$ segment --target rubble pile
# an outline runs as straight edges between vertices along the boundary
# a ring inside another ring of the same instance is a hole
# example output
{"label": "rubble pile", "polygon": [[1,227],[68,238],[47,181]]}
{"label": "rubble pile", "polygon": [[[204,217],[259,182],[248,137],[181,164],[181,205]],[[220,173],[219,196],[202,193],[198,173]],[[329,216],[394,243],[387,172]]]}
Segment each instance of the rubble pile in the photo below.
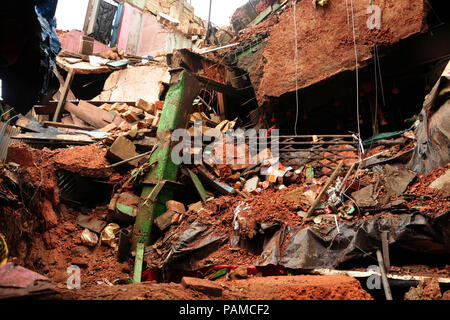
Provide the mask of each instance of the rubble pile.
{"label": "rubble pile", "polygon": [[[345,3],[262,0],[245,4],[231,17],[231,26],[210,30],[185,0],[171,6],[165,1],[143,1],[141,9],[174,37],[173,50],[155,55],[137,55],[138,49],[114,47],[102,52],[91,53],[88,36],[81,40],[79,53],[62,51],[56,59],[60,87],[49,102],[34,105],[26,115],[14,115],[13,109],[3,112],[0,135],[0,268],[24,266],[31,282],[17,292],[8,291],[7,295],[30,295],[34,280],[47,283],[41,295],[60,293],[70,298],[75,293],[65,290],[68,268],[79,268],[83,279],[81,298],[106,298],[228,298],[245,299],[259,290],[260,299],[373,299],[358,281],[376,275],[383,278],[386,298],[392,300],[389,283],[406,281],[411,289],[401,298],[441,300],[448,296],[438,285],[450,283],[449,274],[450,168],[445,152],[446,132],[441,126],[448,103],[448,64],[435,86],[425,98],[424,109],[413,125],[398,131],[380,133],[376,118],[372,124],[373,136],[363,141],[360,126],[366,126],[361,116],[357,131],[339,129],[337,133],[319,134],[282,124],[293,119],[291,94],[322,82],[353,68],[353,50],[360,50],[360,68],[376,57],[371,45],[390,45],[421,30],[425,12],[416,0],[411,6],[388,0],[382,7],[394,10],[383,16],[387,25],[353,39],[341,30],[348,27]],[[332,29],[316,17],[325,16],[343,27]],[[296,66],[289,53],[295,44],[302,59]],[[357,3],[357,27],[363,25],[363,4]],[[296,119],[308,123],[308,109],[302,107]],[[132,285],[149,281],[156,294]],[[189,46],[179,45],[176,34],[189,39]],[[126,2],[124,10],[138,10],[137,5]],[[417,259],[411,267],[402,263],[412,256]],[[377,118],[378,97],[370,116]],[[294,13],[300,25],[291,28]],[[0,289],[9,281],[0,275]],[[423,262],[429,255],[435,260],[429,265]],[[392,14],[398,11],[405,13],[400,18]],[[341,107],[336,95],[334,108]],[[280,110],[289,104],[291,111]],[[388,28],[398,18],[395,28]]]}

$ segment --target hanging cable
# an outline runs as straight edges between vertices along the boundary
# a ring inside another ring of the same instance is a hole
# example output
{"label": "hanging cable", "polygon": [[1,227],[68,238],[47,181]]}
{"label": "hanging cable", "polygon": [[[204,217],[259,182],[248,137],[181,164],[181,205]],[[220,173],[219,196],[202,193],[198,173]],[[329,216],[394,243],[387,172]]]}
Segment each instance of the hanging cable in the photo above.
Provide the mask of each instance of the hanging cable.
{"label": "hanging cable", "polygon": [[[356,85],[356,100],[357,110],[356,114],[357,120],[356,118],[357,123],[358,135],[356,138],[358,141],[359,146],[358,149],[358,156],[359,160],[358,167],[355,172],[353,180],[347,188],[341,192],[342,196],[356,180],[357,173],[360,169],[362,164],[364,149],[361,138],[360,122],[359,101],[359,81],[358,58],[357,52],[356,35],[354,17],[354,13],[353,0],[350,0],[351,8],[352,25],[355,60]],[[349,2],[346,2],[346,6],[347,4]]]}
{"label": "hanging cable", "polygon": [[386,107],[386,104],[384,90],[383,82],[381,70],[380,60],[379,59],[378,46],[375,47],[376,51],[376,55],[377,61],[378,71],[380,82],[381,93],[382,95],[383,106]]}
{"label": "hanging cable", "polygon": [[298,36],[297,32],[296,13],[296,6],[297,0],[294,0],[294,18],[295,48],[295,53],[294,57],[295,63],[295,76],[296,92],[295,90],[296,98],[296,114],[294,130],[295,135],[297,135],[297,129],[299,112],[299,108],[298,87]]}
{"label": "hanging cable", "polygon": [[376,54],[375,55],[377,45],[376,42],[376,38],[374,41],[374,65],[375,85],[375,97],[374,124],[374,128],[376,129],[378,125],[378,80],[377,65],[378,65],[377,61]]}
{"label": "hanging cable", "polygon": [[[353,0],[350,0],[351,8],[352,23],[353,37],[354,48],[355,62],[356,85],[356,95],[357,123],[358,135],[358,139],[361,139],[360,119],[359,92],[359,76],[358,61],[357,46],[356,39],[355,22]],[[359,157],[360,163],[362,160],[362,153],[361,155],[362,150],[359,150]]]}

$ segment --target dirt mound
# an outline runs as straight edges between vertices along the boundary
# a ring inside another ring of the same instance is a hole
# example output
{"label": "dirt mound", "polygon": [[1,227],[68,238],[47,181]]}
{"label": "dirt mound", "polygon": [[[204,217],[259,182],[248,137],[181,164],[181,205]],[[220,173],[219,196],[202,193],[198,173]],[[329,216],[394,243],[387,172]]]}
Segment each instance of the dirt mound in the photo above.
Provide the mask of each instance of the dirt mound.
{"label": "dirt mound", "polygon": [[288,276],[284,277],[254,277],[249,279],[228,281],[217,281],[223,288],[223,293],[221,297],[212,297],[191,289],[184,289],[181,284],[171,283],[166,284],[149,282],[140,284],[116,286],[112,287],[104,286],[99,286],[83,290],[74,291],[62,290],[62,298],[67,299],[74,299],[91,300],[95,299],[106,300],[114,299],[123,300],[169,300],[207,300],[211,299],[218,300],[323,300],[373,300],[371,296],[361,288],[360,284],[356,279],[346,276]]}
{"label": "dirt mound", "polygon": [[[31,236],[14,243],[13,252],[15,256],[11,257],[12,261],[44,275],[48,277],[53,281],[58,284],[59,288],[64,288],[68,277],[67,268],[72,265],[78,265],[81,270],[81,288],[96,286],[98,281],[103,282],[118,283],[128,283],[127,277],[131,278],[133,259],[131,258],[123,263],[117,262],[117,254],[112,248],[99,244],[95,247],[89,248],[83,245],[81,239],[81,234],[84,229],[77,225],[77,216],[79,212],[75,212],[70,210],[63,213],[57,226],[41,233],[36,232]],[[91,216],[100,218],[106,214],[107,208],[98,208],[94,211],[90,210],[82,210],[85,214],[90,213]]]}
{"label": "dirt mound", "polygon": [[43,192],[42,197],[49,199],[54,205],[58,205],[60,201],[58,187],[57,170],[63,169],[83,176],[101,178],[114,177],[112,169],[104,169],[110,163],[105,159],[106,149],[101,148],[98,144],[93,144],[85,146],[79,146],[71,148],[64,148],[52,150],[45,148],[41,150],[32,148],[23,144],[15,143],[8,148],[8,156],[6,162],[11,162],[19,164],[18,175],[21,184],[28,185],[37,190]]}

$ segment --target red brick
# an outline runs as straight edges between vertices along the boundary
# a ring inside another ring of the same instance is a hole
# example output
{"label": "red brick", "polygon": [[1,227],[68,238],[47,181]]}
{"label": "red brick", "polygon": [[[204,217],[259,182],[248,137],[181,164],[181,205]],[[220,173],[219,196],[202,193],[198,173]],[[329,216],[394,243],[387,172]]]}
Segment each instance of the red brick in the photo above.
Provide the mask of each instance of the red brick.
{"label": "red brick", "polygon": [[222,291],[223,291],[222,287],[215,283],[211,281],[204,279],[195,278],[189,277],[183,277],[182,280],[182,284],[184,288],[187,288],[195,290],[206,294],[212,296],[218,297],[222,295]]}

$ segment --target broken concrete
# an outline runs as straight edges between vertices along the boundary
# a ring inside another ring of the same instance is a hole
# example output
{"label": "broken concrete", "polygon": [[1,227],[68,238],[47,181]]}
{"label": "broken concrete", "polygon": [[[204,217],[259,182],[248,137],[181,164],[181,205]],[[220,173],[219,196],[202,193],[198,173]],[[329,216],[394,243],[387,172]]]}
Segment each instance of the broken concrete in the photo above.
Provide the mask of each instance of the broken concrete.
{"label": "broken concrete", "polygon": [[183,277],[182,282],[181,282],[184,288],[190,289],[204,293],[211,296],[218,297],[222,295],[222,291],[223,291],[222,287],[211,281],[205,279],[201,279],[189,277]]}
{"label": "broken concrete", "polygon": [[385,166],[386,173],[385,180],[385,184],[388,191],[390,193],[397,196],[401,195],[416,176],[417,174],[411,171],[407,170],[400,170],[388,165]]}
{"label": "broken concrete", "polygon": [[443,175],[431,183],[429,187],[433,189],[435,189],[440,190],[444,192],[444,196],[449,196],[450,194],[450,170],[447,170],[444,175]]}
{"label": "broken concrete", "polygon": [[138,99],[142,99],[150,103],[154,103],[160,100],[160,96],[164,88],[163,83],[170,83],[170,77],[167,67],[155,66],[141,66],[117,71],[112,73],[105,83],[103,91],[99,96],[94,99],[100,101],[137,101]]}
{"label": "broken concrete", "polygon": [[378,202],[374,197],[374,192],[375,192],[373,183],[367,186],[358,191],[352,193],[351,195],[356,202],[359,207],[372,207],[377,206]]}
{"label": "broken concrete", "polygon": [[90,230],[99,234],[100,234],[102,230],[103,230],[107,223],[106,222],[87,215],[80,214],[77,219],[77,221],[78,225],[82,227]]}
{"label": "broken concrete", "polygon": [[174,221],[175,219],[176,221],[179,215],[178,213],[172,210],[169,210],[157,218],[156,218],[154,222],[161,231],[165,231]]}
{"label": "broken concrete", "polygon": [[[110,148],[108,149],[107,156],[109,158],[113,161],[117,162],[129,159],[138,155],[135,145],[131,141],[124,137],[120,135],[114,142]],[[130,161],[127,163],[133,166],[138,166],[138,159],[134,160]]]}

